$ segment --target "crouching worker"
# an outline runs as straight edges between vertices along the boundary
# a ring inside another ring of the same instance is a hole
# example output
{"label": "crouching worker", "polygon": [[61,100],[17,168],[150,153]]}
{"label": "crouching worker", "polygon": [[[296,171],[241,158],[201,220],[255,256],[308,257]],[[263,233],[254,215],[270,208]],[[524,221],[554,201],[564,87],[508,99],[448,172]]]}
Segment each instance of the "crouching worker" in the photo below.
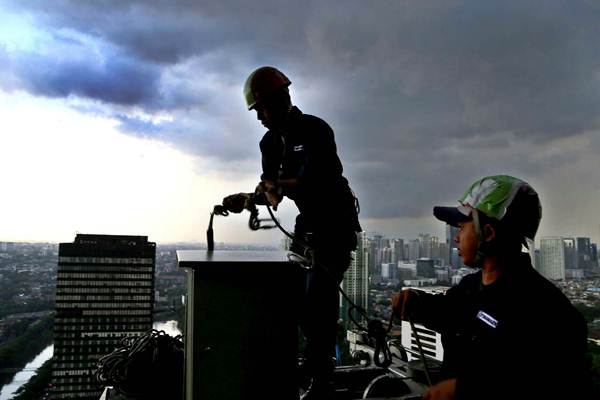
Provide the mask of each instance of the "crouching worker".
{"label": "crouching worker", "polygon": [[440,220],[460,229],[454,240],[457,244],[460,256],[465,264],[480,270],[476,273],[464,277],[458,285],[451,288],[443,295],[432,295],[416,290],[405,290],[394,296],[392,303],[393,314],[398,318],[415,322],[441,333],[444,352],[441,381],[430,387],[424,399],[511,399],[515,398],[544,399],[573,399],[588,398],[588,369],[585,364],[587,328],[584,319],[560,290],[533,268],[528,254],[521,251],[527,240],[534,240],[541,218],[541,205],[536,191],[526,182],[510,176],[489,176],[475,182],[461,198],[457,207],[434,207],[433,214]]}

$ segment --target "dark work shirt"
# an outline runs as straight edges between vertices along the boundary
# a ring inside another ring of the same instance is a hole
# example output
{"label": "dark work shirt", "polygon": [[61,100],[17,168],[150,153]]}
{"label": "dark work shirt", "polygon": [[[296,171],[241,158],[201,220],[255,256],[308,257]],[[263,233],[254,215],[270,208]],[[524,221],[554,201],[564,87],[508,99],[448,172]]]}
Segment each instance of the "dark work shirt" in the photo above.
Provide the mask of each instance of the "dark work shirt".
{"label": "dark work shirt", "polygon": [[343,167],[338,156],[333,132],[327,123],[320,118],[302,113],[297,107],[293,107],[286,127],[283,131],[268,130],[260,142],[262,157],[262,180],[298,179],[300,183],[297,189],[288,189],[283,193],[293,200],[301,213],[301,229],[305,231],[339,231],[353,233],[361,230],[357,216],[354,196],[343,173]]}
{"label": "dark work shirt", "polygon": [[445,378],[457,378],[457,399],[560,398],[586,398],[589,389],[588,371],[585,360],[587,342],[587,327],[584,319],[559,289],[532,268],[528,255],[524,254],[508,269],[504,271],[496,281],[489,285],[482,285],[482,271],[465,277],[458,285],[448,290],[445,295],[432,295],[421,293],[421,312],[417,319],[429,328],[441,332],[444,351],[442,372]]}

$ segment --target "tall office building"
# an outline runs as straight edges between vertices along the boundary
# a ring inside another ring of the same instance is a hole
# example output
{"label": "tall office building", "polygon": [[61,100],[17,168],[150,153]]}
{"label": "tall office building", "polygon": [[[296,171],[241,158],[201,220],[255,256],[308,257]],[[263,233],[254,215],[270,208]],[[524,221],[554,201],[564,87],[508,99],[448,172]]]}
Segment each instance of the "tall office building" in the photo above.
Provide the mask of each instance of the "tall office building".
{"label": "tall office building", "polygon": [[565,280],[565,267],[564,244],[562,237],[542,237],[540,240],[540,266],[539,270],[542,275],[551,280]]}
{"label": "tall office building", "polygon": [[[353,254],[353,259],[349,268],[346,272],[342,284],[343,289],[355,304],[367,310],[368,306],[369,280],[369,267],[370,250],[371,246],[364,232],[357,233],[358,242],[356,251]],[[350,306],[346,300],[341,297],[341,317],[344,321],[348,321],[348,309]]]}
{"label": "tall office building", "polygon": [[415,261],[419,258],[421,257],[420,248],[420,242],[417,238],[413,240],[409,241],[408,256],[408,260],[411,261]]}
{"label": "tall office building", "polygon": [[59,249],[54,336],[54,354],[51,399],[98,399],[102,393],[93,376],[99,358],[115,350],[124,336],[136,336],[152,328],[153,297],[156,243],[149,242],[145,236],[122,236],[78,234],[73,243],[61,243]]}
{"label": "tall office building", "polygon": [[572,238],[563,238],[564,252],[565,265],[565,269],[574,269],[578,268],[575,240]]}
{"label": "tall office building", "polygon": [[434,260],[426,258],[421,258],[416,261],[416,269],[417,277],[422,278],[436,278],[436,274],[434,266]]}
{"label": "tall office building", "polygon": [[455,269],[457,269],[465,267],[460,256],[458,254],[458,250],[457,245],[454,239],[458,234],[458,228],[450,225],[446,225],[446,243],[448,251],[448,261],[449,265]]}
{"label": "tall office building", "polygon": [[382,277],[383,279],[392,280],[398,279],[398,265],[395,263],[383,263],[381,264],[382,272]]}
{"label": "tall office building", "polygon": [[591,270],[592,264],[591,262],[592,258],[592,254],[591,243],[590,238],[586,237],[577,237],[576,240],[576,252],[577,264],[578,268],[584,270],[587,275]]}
{"label": "tall office building", "polygon": [[394,239],[392,244],[392,248],[393,252],[391,263],[397,263],[400,261],[404,260],[404,240],[402,239]]}
{"label": "tall office building", "polygon": [[[368,239],[369,245],[369,251],[368,260],[369,264],[368,265],[369,273],[380,277],[381,271],[381,265],[379,249],[379,243],[381,239],[381,235],[376,235]],[[364,239],[367,240],[367,236],[364,236]]]}

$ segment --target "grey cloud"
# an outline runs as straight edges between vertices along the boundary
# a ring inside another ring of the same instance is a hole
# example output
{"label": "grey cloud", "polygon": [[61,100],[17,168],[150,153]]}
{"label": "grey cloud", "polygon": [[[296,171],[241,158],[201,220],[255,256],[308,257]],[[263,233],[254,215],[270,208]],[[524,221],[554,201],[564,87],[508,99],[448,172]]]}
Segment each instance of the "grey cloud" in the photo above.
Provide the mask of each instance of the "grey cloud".
{"label": "grey cloud", "polygon": [[50,60],[36,56],[25,57],[18,60],[15,67],[19,70],[18,75],[26,80],[25,85],[32,93],[52,97],[65,97],[72,95],[91,98],[118,104],[142,104],[153,97],[159,75],[157,70],[146,65],[141,65],[126,59],[118,59],[110,61],[103,65],[96,65],[85,60]]}
{"label": "grey cloud", "polygon": [[[591,1],[482,1],[478,0],[415,2],[386,1],[304,2],[266,2],[118,1],[75,2],[58,1],[40,11],[36,3],[13,2],[14,11],[26,5],[47,30],[72,29],[103,45],[100,50],[109,60],[101,67],[94,62],[61,55],[28,56],[13,73],[34,93],[56,96],[73,94],[105,102],[125,132],[156,136],[192,154],[214,158],[216,168],[225,168],[233,160],[257,160],[256,146],[261,130],[246,114],[241,96],[243,80],[254,67],[267,64],[278,66],[292,78],[292,94],[303,111],[323,117],[333,126],[346,170],[363,201],[364,217],[377,218],[429,216],[423,205],[447,200],[449,194],[459,194],[454,185],[488,173],[511,173],[536,178],[550,170],[572,164],[579,152],[549,152],[552,144],[565,138],[577,138],[600,127],[600,48],[597,43],[600,8]],[[167,111],[174,122],[155,124],[135,117],[126,107],[133,106],[150,115]],[[600,143],[590,142],[594,150],[600,150]]]}

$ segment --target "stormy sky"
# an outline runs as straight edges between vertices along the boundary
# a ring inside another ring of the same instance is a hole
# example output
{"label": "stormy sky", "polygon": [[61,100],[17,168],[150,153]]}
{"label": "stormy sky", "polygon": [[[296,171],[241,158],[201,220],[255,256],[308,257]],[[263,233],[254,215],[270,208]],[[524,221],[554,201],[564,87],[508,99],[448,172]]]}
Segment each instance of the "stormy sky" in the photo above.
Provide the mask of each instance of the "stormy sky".
{"label": "stormy sky", "polygon": [[[589,236],[600,241],[600,157],[600,117],[600,3],[591,0],[545,1],[308,1],[298,2],[264,1],[23,1],[0,1],[0,90],[10,104],[10,96],[25,96],[43,108],[46,103],[98,121],[109,121],[116,132],[146,143],[159,143],[191,160],[193,174],[205,180],[202,195],[207,204],[220,201],[226,190],[251,191],[260,173],[258,141],[264,132],[253,114],[246,110],[241,88],[248,74],[261,65],[274,65],[290,76],[292,100],[305,112],[325,119],[333,127],[345,172],[361,202],[361,219],[366,229],[409,238],[421,232],[443,233],[443,227],[431,217],[434,204],[453,204],[474,179],[489,174],[513,174],[531,183],[541,195],[545,215],[539,235]],[[164,235],[165,239],[192,240],[191,227]],[[230,228],[223,239],[246,240],[249,236]],[[162,210],[164,217],[185,225],[186,217]],[[282,211],[290,226],[295,211],[289,203]],[[3,129],[0,134],[6,143],[15,133]],[[324,199],[324,207],[335,207],[335,199]],[[168,190],[168,183],[155,189]],[[46,166],[32,162],[41,171]]]}

